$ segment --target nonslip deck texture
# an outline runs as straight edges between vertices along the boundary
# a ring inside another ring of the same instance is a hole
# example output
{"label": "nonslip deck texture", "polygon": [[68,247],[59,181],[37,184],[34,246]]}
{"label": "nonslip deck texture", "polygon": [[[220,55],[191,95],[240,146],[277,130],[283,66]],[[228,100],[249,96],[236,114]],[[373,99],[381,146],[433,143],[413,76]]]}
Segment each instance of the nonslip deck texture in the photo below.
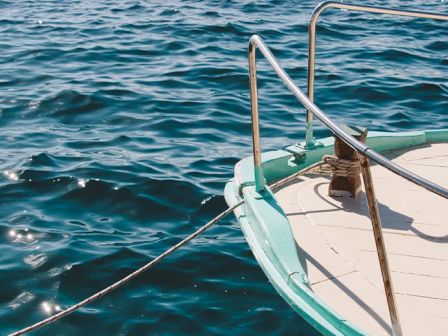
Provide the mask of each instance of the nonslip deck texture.
{"label": "nonslip deck texture", "polygon": [[[290,221],[298,247],[299,258],[308,275],[312,289],[325,302],[345,318],[372,335],[391,335],[390,320],[364,191],[356,199],[342,198],[332,198],[328,196],[329,176],[309,175],[289,184],[276,192],[276,197]],[[404,335],[448,335],[448,201],[399,177],[377,165],[371,168],[382,221],[383,231],[399,313]],[[410,148],[405,151],[390,151],[385,155],[402,166],[440,185],[448,187],[448,144],[434,144]]]}

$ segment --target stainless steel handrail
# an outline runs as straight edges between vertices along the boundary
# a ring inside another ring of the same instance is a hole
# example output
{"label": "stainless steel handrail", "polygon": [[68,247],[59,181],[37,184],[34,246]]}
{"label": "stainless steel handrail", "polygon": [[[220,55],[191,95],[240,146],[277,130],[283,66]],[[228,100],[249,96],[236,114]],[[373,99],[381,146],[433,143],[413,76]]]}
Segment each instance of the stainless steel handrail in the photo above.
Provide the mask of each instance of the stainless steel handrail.
{"label": "stainless steel handrail", "polygon": [[369,163],[370,159],[398,175],[407,179],[411,182],[421,186],[436,194],[448,199],[448,190],[401,167],[376,152],[347,133],[334,122],[299,89],[280,65],[275,57],[259,36],[253,35],[249,43],[249,72],[252,122],[252,136],[254,163],[255,190],[261,194],[265,188],[265,184],[261,158],[259,123],[256,65],[256,48],[260,50],[279,77],[298,100],[333,132],[335,136],[339,138],[358,152],[361,156],[360,162],[372,226],[388,306],[392,324],[393,336],[402,336],[402,330],[399,318],[392,282],[391,274],[387,257],[386,249],[382,233],[378,204],[376,198]]}
{"label": "stainless steel handrail", "polygon": [[[315,67],[316,26],[318,18],[322,12],[328,8],[336,8],[356,11],[360,11],[381,14],[386,14],[419,18],[423,18],[439,20],[448,20],[448,15],[422,12],[418,11],[400,10],[379,7],[349,4],[331,1],[327,1],[320,4],[315,8],[312,14],[309,25],[309,48],[308,71],[308,97],[313,103],[314,99],[314,89]],[[307,128],[306,135],[306,146],[309,148],[313,146],[313,112],[308,108],[306,119]]]}
{"label": "stainless steel handrail", "polygon": [[412,182],[425,188],[430,191],[443,197],[448,199],[448,189],[438,185],[398,165],[376,152],[365,144],[360,142],[346,132],[332,120],[300,90],[280,65],[275,57],[257,34],[250,38],[249,47],[250,94],[251,98],[252,128],[252,133],[255,173],[255,182],[257,191],[261,191],[265,189],[264,175],[261,163],[260,137],[259,128],[258,105],[256,73],[256,47],[260,50],[279,77],[297,99],[301,102],[303,106],[309,110],[339,138],[354,149],[359,153],[391,171],[396,174]]}

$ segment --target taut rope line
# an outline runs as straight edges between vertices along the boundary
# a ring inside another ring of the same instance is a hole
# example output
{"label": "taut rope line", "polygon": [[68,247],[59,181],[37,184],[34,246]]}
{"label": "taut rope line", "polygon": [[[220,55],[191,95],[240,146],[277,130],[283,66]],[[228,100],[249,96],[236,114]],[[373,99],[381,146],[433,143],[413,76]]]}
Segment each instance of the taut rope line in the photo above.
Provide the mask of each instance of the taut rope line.
{"label": "taut rope line", "polygon": [[135,271],[131,273],[124,278],[113,284],[94,294],[80,302],[60,312],[45,319],[30,326],[10,334],[9,336],[19,336],[42,327],[59,319],[65,316],[103,296],[143,273],[172,253],[199,235],[225,217],[235,209],[244,203],[244,201],[240,201],[240,202],[229,208],[220,214],[180,242],[176,244],[154,259]]}
{"label": "taut rope line", "polygon": [[[224,218],[234,210],[243,204],[245,200],[242,200],[237,203],[220,214],[184,239],[170,248],[154,259],[135,271],[125,277],[100,291],[60,312],[32,325],[10,334],[7,336],[19,336],[33,331],[60,319],[70,314],[76,310],[102,297],[112,291],[118,288],[143,273],[181,247],[198,236],[212,226]],[[323,164],[323,160],[305,168],[289,176],[270,185],[272,189],[277,188],[298,177],[316,168],[322,168]]]}

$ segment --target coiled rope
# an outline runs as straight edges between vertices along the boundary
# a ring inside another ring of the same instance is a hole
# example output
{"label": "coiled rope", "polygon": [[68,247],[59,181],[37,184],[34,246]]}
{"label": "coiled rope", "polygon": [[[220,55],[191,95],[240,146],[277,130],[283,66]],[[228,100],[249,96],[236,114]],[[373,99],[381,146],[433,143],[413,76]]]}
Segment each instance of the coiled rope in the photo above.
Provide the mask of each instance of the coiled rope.
{"label": "coiled rope", "polygon": [[[125,284],[151,268],[165,258],[198,236],[212,226],[224,218],[234,210],[243,204],[245,200],[242,200],[231,207],[230,207],[184,239],[170,248],[154,259],[135,271],[118,281],[100,291],[81,301],[58,313],[27,327],[13,333],[9,334],[9,336],[19,336],[33,331],[58,320],[70,314],[80,308],[91,303]],[[276,182],[270,186],[273,189],[279,187],[295,178],[308,172],[320,166],[324,163],[321,161],[306,168],[290,176]]]}
{"label": "coiled rope", "polygon": [[324,163],[328,165],[335,176],[347,177],[358,176],[361,172],[359,160],[353,160],[341,159],[334,155],[325,155],[323,158]]}

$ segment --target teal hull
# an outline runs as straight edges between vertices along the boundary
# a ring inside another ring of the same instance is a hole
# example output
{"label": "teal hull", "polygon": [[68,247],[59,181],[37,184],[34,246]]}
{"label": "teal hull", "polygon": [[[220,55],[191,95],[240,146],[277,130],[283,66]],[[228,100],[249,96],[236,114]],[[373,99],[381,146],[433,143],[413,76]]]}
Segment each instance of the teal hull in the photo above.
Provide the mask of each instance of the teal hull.
{"label": "teal hull", "polygon": [[[273,285],[286,302],[309,323],[325,335],[367,335],[364,331],[358,328],[355,321],[347,321],[318,298],[310,288],[307,276],[299,261],[295,242],[287,218],[275,199],[269,188],[261,194],[256,192],[254,184],[254,178],[253,157],[247,157],[235,165],[235,177],[225,186],[225,198],[229,207],[244,199],[244,205],[236,209],[235,213],[250,247],[259,264]],[[334,138],[326,138],[316,142],[314,149],[306,150],[300,143],[281,150],[263,153],[262,158],[264,175],[268,184],[293,174],[321,160],[323,155],[333,154]],[[396,149],[411,147],[427,143],[448,142],[448,130],[434,130],[428,131],[391,133],[377,132],[370,132],[367,143],[370,147],[379,152]]]}

